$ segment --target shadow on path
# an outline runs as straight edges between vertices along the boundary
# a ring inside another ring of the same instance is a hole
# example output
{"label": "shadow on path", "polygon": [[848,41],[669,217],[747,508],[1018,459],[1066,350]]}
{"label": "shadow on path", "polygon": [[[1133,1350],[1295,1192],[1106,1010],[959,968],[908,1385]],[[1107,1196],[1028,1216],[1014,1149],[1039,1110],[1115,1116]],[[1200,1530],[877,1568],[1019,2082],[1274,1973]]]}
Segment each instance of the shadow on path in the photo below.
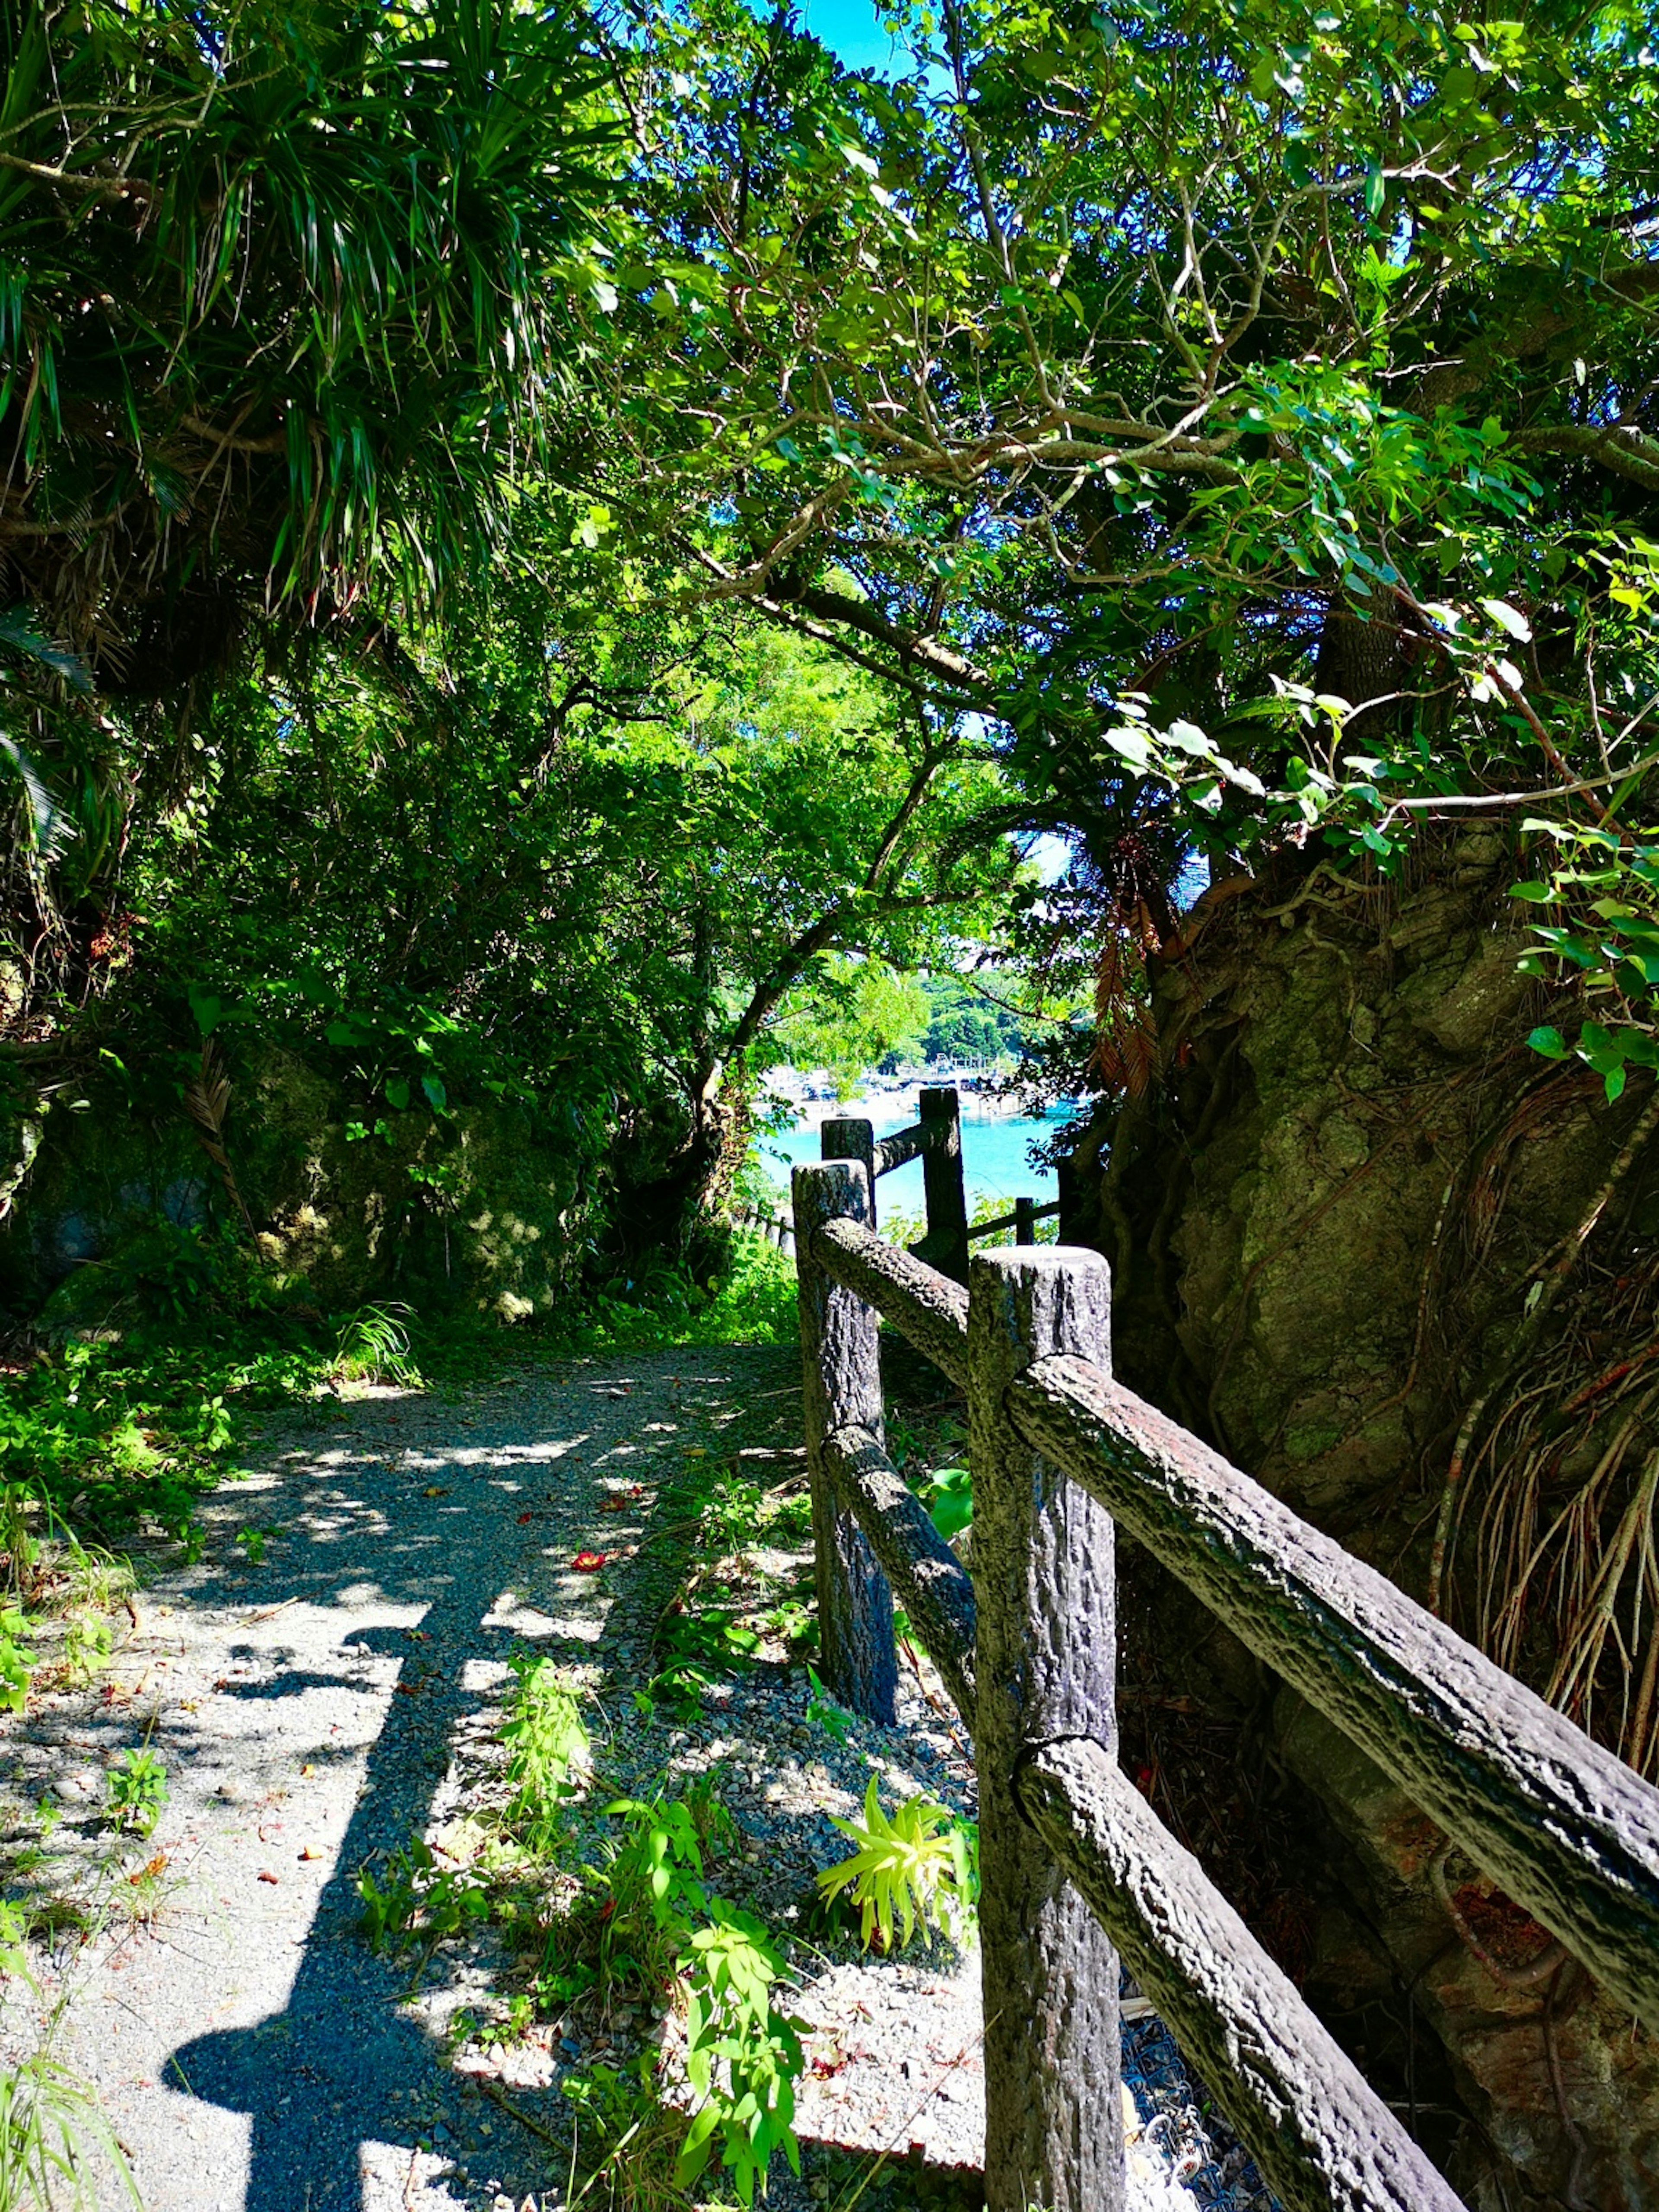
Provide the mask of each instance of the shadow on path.
{"label": "shadow on path", "polygon": [[[252,2027],[204,2033],[179,2047],[167,2063],[167,2080],[199,2100],[250,2115],[252,2131],[246,2212],[362,2212],[368,2201],[365,2146],[394,2146],[441,2123],[457,2137],[463,2127],[458,2090],[432,2036],[398,2008],[411,1970],[370,1954],[357,1931],[356,1876],[366,1860],[401,1849],[423,1826],[470,1718],[495,1706],[489,1683],[514,1645],[529,1637],[578,1660],[595,1657],[609,1612],[604,1594],[561,1570],[581,1542],[617,1543],[617,1520],[599,1521],[589,1485],[595,1470],[645,1475],[649,1510],[650,1469],[635,1458],[614,1408],[609,1441],[584,1437],[583,1387],[614,1395],[591,1370],[568,1393],[571,1420],[544,1419],[488,1443],[424,1447],[415,1474],[364,1461],[295,1471],[288,1486],[313,1492],[283,1552],[283,1580],[313,1605],[339,1607],[338,1674],[301,1662],[231,1693],[257,1699],[343,1686],[386,1698],[384,1721],[367,1753],[362,1786],[310,1926],[286,2008]],[[396,2191],[375,2191],[379,2203],[403,2203],[414,2155],[407,2147],[383,2154],[395,2164]],[[364,1612],[399,1613],[420,1631],[382,1620],[349,1627]],[[373,1654],[398,1660],[394,1686],[371,1664]],[[436,1511],[426,1501],[435,1476],[452,1486]],[[536,1617],[515,1620],[506,1591],[527,1601]],[[330,1441],[363,1449],[362,1431]]]}

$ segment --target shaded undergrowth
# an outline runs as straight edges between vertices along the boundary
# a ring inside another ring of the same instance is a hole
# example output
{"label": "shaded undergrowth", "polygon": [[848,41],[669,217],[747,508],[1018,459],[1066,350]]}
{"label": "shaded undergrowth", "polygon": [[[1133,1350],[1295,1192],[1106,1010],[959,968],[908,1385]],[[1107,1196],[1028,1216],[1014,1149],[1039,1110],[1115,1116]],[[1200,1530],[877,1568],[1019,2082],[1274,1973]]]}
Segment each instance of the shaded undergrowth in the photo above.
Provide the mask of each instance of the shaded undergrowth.
{"label": "shaded undergrowth", "polygon": [[232,1237],[161,1227],[111,1261],[79,1271],[71,1297],[54,1297],[33,1325],[17,1331],[0,1366],[0,1481],[46,1520],[90,1544],[111,1545],[137,1534],[194,1544],[196,1503],[229,1472],[251,1417],[372,1386],[456,1390],[559,1358],[684,1344],[787,1341],[793,1335],[793,1266],[759,1237],[738,1231],[725,1273],[701,1280],[668,1266],[593,1289],[557,1314],[514,1328],[475,1316],[423,1316],[394,1303],[325,1314],[312,1300],[306,1283],[264,1272]]}

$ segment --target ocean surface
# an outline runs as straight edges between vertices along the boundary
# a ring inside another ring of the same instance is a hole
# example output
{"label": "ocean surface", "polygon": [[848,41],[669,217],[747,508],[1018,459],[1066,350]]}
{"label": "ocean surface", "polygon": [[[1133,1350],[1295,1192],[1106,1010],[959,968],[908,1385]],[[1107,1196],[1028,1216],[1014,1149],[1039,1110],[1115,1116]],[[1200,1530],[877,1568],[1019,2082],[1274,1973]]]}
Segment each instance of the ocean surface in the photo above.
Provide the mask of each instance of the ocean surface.
{"label": "ocean surface", "polygon": [[[1076,1109],[1060,1106],[1038,1117],[975,1115],[971,1097],[963,1100],[963,1137],[965,1193],[970,1216],[979,1199],[994,1200],[1010,1211],[1016,1197],[1028,1195],[1046,1205],[1058,1194],[1053,1170],[1031,1166],[1027,1155],[1033,1140],[1046,1140],[1078,1116]],[[799,1123],[787,1133],[757,1138],[754,1149],[760,1162],[780,1187],[787,1190],[791,1167],[820,1158],[819,1131],[815,1121]],[[922,1164],[919,1158],[879,1178],[878,1209],[920,1215],[924,1209]],[[909,1125],[916,1117],[914,1097],[879,1097],[828,1110],[868,1115],[878,1139]]]}

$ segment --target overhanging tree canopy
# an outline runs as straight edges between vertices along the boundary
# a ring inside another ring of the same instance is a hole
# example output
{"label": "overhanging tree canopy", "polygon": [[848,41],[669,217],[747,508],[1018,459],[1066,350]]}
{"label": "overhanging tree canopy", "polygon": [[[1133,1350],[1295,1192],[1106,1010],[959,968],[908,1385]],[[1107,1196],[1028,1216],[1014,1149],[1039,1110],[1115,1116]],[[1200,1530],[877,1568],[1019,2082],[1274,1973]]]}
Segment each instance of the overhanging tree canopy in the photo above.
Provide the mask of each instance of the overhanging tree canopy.
{"label": "overhanging tree canopy", "polygon": [[1637,759],[1642,726],[1601,710],[1651,672],[1652,548],[1641,529],[1659,485],[1659,408],[1650,375],[1659,274],[1651,9],[1548,7],[1490,23],[1423,7],[946,5],[936,40],[911,23],[915,75],[892,84],[842,76],[783,21],[702,0],[658,27],[672,61],[646,123],[647,203],[675,250],[619,268],[634,345],[620,356],[615,419],[629,455],[615,495],[645,526],[676,528],[714,597],[743,597],[934,696],[1002,717],[1031,802],[1091,834],[1106,873],[1144,893],[1194,838],[1219,854],[1339,811],[1382,852],[1393,822],[1429,798],[1557,784]]}

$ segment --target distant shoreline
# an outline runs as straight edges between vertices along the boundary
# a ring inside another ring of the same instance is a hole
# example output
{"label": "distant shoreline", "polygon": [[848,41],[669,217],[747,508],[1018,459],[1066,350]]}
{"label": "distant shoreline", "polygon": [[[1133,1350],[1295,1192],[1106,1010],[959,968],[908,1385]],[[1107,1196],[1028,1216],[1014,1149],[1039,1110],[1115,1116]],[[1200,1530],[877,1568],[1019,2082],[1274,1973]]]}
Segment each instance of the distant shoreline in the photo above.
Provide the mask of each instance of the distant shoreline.
{"label": "distant shoreline", "polygon": [[[797,1126],[816,1127],[825,1120],[843,1117],[883,1118],[899,1111],[908,1121],[920,1119],[920,1090],[939,1086],[928,1083],[884,1083],[862,1085],[854,1096],[845,1100],[800,1097],[787,1092],[776,1092],[794,1112]],[[963,1089],[957,1085],[963,1119],[994,1120],[1030,1118],[1026,1109],[1013,1097]]]}
{"label": "distant shoreline", "polygon": [[[1028,1149],[1033,1140],[1051,1141],[1058,1124],[1079,1117],[1082,1102],[1068,1102],[1035,1116],[1013,1109],[1014,1102],[969,1093],[963,1097],[963,1158],[965,1192],[970,1209],[989,1200],[992,1212],[1005,1212],[1022,1195],[1046,1203],[1058,1194],[1054,1169],[1030,1164]],[[835,1115],[868,1117],[878,1139],[917,1120],[916,1085],[893,1085],[860,1099],[793,1101],[796,1115],[790,1128],[756,1138],[754,1162],[773,1182],[787,1192],[791,1169],[819,1157],[818,1126]],[[918,1215],[923,1204],[922,1164],[918,1158],[894,1171],[881,1182],[883,1215],[896,1208],[903,1214]]]}

